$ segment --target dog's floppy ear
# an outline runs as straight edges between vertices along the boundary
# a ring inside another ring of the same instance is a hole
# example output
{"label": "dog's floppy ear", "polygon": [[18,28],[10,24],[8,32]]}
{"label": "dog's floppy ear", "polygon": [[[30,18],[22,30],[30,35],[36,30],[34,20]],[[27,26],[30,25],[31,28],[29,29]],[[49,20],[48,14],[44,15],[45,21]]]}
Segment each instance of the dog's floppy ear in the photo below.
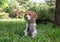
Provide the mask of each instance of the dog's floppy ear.
{"label": "dog's floppy ear", "polygon": [[38,14],[34,13],[36,19],[37,19],[37,15]]}
{"label": "dog's floppy ear", "polygon": [[33,11],[34,17],[33,15],[33,20],[36,20],[37,18],[37,14],[34,12]]}

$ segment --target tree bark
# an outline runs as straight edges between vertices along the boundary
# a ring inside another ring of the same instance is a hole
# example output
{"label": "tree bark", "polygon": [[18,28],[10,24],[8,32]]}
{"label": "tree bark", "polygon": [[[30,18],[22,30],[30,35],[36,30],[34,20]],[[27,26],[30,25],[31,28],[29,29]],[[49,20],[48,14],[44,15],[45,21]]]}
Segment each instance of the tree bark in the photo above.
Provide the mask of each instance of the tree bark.
{"label": "tree bark", "polygon": [[56,6],[55,17],[55,21],[54,25],[56,26],[60,26],[60,0],[56,0]]}

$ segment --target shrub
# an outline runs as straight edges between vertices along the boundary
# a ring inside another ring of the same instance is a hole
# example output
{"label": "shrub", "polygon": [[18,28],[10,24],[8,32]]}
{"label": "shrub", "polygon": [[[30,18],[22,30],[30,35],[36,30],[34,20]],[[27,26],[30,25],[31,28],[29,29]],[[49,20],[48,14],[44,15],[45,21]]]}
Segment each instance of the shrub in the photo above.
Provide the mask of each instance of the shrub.
{"label": "shrub", "polygon": [[54,20],[54,11],[53,10],[55,9],[50,7],[46,4],[39,4],[38,8],[37,6],[36,8],[35,6],[29,9],[30,10],[35,11],[38,16],[38,19],[37,19],[40,23],[40,21],[43,22],[41,21],[47,22],[45,21],[53,22]]}
{"label": "shrub", "polygon": [[8,19],[10,17],[8,15],[10,14],[7,13],[0,13],[0,19]]}
{"label": "shrub", "polygon": [[8,7],[6,7],[2,10],[5,10],[3,11],[9,13],[10,12],[10,8]]}

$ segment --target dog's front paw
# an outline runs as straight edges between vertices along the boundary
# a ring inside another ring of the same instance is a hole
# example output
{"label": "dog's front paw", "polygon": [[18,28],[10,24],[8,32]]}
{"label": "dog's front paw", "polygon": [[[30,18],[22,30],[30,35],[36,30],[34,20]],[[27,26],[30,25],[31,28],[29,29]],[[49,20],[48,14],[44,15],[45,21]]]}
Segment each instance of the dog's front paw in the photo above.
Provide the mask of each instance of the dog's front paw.
{"label": "dog's front paw", "polygon": [[27,33],[28,32],[24,31],[24,36],[27,36]]}
{"label": "dog's front paw", "polygon": [[32,35],[32,38],[36,37],[34,36],[36,35]]}

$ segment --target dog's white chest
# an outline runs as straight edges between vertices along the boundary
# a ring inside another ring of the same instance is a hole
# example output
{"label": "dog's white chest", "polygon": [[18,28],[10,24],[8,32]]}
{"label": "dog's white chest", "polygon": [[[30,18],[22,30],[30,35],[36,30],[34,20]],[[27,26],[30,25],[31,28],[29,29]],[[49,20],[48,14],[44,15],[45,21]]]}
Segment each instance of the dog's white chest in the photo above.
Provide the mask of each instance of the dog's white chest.
{"label": "dog's white chest", "polygon": [[35,28],[34,24],[35,25],[34,23],[30,23],[29,25],[28,23],[28,32],[31,33],[34,31],[34,26]]}

